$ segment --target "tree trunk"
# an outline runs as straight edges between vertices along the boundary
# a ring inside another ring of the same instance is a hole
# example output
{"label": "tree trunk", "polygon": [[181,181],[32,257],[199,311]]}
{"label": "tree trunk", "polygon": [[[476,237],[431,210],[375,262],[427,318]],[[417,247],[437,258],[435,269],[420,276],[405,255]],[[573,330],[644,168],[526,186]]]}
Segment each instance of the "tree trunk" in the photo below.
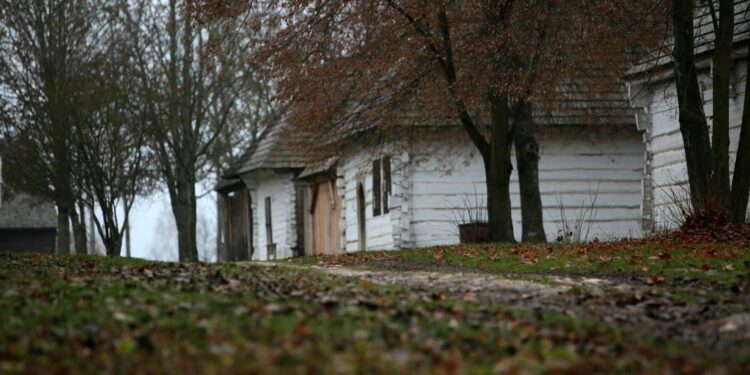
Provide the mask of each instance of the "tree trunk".
{"label": "tree trunk", "polygon": [[713,125],[711,149],[711,166],[712,174],[709,192],[715,197],[715,205],[718,210],[725,212],[729,211],[730,191],[729,162],[729,104],[732,43],[734,27],[734,0],[720,0],[719,7],[719,30],[716,30],[716,44],[713,59]]}
{"label": "tree trunk", "polygon": [[223,199],[223,195],[219,193],[216,193],[217,213],[216,243],[217,261],[218,263],[226,261],[226,257],[224,251],[224,245],[222,240],[225,223],[225,218],[226,214],[224,208]]}
{"label": "tree trunk", "polygon": [[522,242],[546,243],[546,236],[543,223],[542,205],[539,187],[539,172],[538,168],[539,158],[539,146],[534,136],[533,131],[532,104],[522,102],[517,105],[514,115],[514,125],[516,129],[514,140],[519,180],[521,203],[522,225]]}
{"label": "tree trunk", "polygon": [[708,208],[714,204],[710,195],[710,185],[711,167],[710,163],[711,149],[706,119],[704,111],[694,58],[693,0],[674,0],[672,4],[673,18],[673,31],[675,44],[673,52],[676,83],[679,111],[679,123],[684,145],[691,196],[692,205],[695,210],[700,210]]}
{"label": "tree trunk", "polygon": [[126,252],[126,257],[130,258],[131,256],[131,245],[130,226],[129,219],[126,214],[125,227],[125,232]]}
{"label": "tree trunk", "polygon": [[96,234],[94,218],[94,211],[92,207],[89,211],[89,247],[88,252],[92,255],[98,255],[98,252],[96,248]]}
{"label": "tree trunk", "polygon": [[500,242],[515,242],[512,218],[512,210],[509,187],[512,170],[510,146],[510,120],[507,94],[505,95],[491,95],[490,99],[491,121],[491,138],[489,159],[483,154],[486,176],[489,236],[491,241]]}
{"label": "tree trunk", "polygon": [[[746,219],[746,214],[750,192],[750,97],[746,89],[745,91],[743,114],[739,141],[736,158],[731,189],[731,217],[734,222],[739,223],[744,223]],[[750,46],[749,44],[746,65],[746,88],[750,82]]]}
{"label": "tree trunk", "polygon": [[69,215],[70,208],[57,204],[57,249],[56,254],[70,254],[70,236]]}
{"label": "tree trunk", "polygon": [[121,256],[123,234],[119,229],[117,223],[113,218],[116,217],[115,212],[117,206],[108,206],[100,205],[101,215],[102,221],[96,220],[97,227],[100,237],[105,248],[106,255],[112,257]]}
{"label": "tree trunk", "polygon": [[104,238],[104,242],[107,254],[107,256],[113,257],[117,257],[121,256],[122,241],[122,237],[115,227],[115,230],[113,231],[110,229],[111,234],[107,237]]}
{"label": "tree trunk", "polygon": [[75,252],[78,254],[83,255],[87,254],[87,238],[85,222],[85,209],[81,206],[79,206],[80,213],[75,209],[70,209],[70,220],[72,224],[75,248]]}
{"label": "tree trunk", "polygon": [[198,256],[196,240],[196,222],[195,213],[196,211],[195,204],[190,204],[190,202],[180,202],[181,207],[179,211],[183,214],[175,217],[178,231],[178,249],[180,262],[198,262]]}
{"label": "tree trunk", "polygon": [[178,189],[172,201],[172,207],[175,218],[178,235],[178,253],[180,262],[198,262],[198,257],[196,231],[196,210],[195,179],[190,177],[190,173],[183,173],[180,179],[177,183]]}

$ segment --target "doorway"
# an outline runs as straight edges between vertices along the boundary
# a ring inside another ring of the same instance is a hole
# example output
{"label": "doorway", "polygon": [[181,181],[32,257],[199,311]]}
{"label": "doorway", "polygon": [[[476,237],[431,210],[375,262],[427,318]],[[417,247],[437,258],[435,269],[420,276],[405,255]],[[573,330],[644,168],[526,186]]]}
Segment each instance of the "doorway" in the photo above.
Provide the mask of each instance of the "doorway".
{"label": "doorway", "polygon": [[245,188],[228,193],[225,197],[226,207],[226,261],[245,261],[252,259],[252,213],[251,198],[249,193]]}
{"label": "doorway", "polygon": [[319,254],[331,255],[340,253],[341,243],[341,233],[339,229],[339,225],[342,204],[341,199],[337,192],[335,181],[334,179],[323,179],[316,182],[313,188],[312,221],[312,248],[314,256]]}

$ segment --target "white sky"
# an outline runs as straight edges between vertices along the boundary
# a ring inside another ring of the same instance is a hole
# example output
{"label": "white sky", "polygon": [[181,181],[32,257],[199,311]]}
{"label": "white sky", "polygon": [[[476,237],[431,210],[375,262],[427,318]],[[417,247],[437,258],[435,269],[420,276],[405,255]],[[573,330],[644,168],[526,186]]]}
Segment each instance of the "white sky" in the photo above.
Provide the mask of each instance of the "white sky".
{"label": "white sky", "polygon": [[[158,192],[149,197],[137,199],[131,213],[131,250],[134,257],[157,260],[172,261],[177,261],[177,234],[169,201],[169,195],[165,192]],[[197,234],[200,260],[215,260],[216,211],[215,192],[198,199],[198,217]],[[125,248],[123,243],[123,255],[125,252]]]}

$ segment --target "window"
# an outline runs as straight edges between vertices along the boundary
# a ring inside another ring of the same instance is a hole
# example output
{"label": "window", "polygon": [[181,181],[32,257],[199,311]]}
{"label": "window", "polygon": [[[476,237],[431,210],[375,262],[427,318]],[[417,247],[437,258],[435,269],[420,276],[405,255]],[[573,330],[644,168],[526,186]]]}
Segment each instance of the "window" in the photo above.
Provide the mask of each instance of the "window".
{"label": "window", "polygon": [[389,202],[389,198],[391,194],[391,161],[389,156],[386,156],[381,159],[373,161],[373,179],[372,183],[373,205],[373,216],[378,216],[382,213],[387,213],[390,211]]}
{"label": "window", "polygon": [[373,163],[373,179],[372,183],[373,205],[373,216],[379,216],[381,213],[381,164],[380,160],[374,160]]}
{"label": "window", "polygon": [[383,205],[383,212],[388,214],[389,210],[389,197],[391,194],[391,161],[389,156],[385,156],[382,160],[383,182],[383,199],[382,197]]}
{"label": "window", "polygon": [[273,235],[272,222],[271,201],[271,197],[265,197],[265,221],[266,237],[266,241],[269,246],[273,244]]}

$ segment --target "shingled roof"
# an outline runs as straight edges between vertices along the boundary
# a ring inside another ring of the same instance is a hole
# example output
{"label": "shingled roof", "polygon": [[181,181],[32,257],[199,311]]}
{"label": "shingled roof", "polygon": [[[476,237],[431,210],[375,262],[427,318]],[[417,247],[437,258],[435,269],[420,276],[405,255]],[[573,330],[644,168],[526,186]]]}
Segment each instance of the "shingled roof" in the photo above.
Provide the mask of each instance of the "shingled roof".
{"label": "shingled roof", "polygon": [[267,128],[260,136],[258,140],[250,147],[240,159],[238,163],[229,170],[223,177],[226,178],[236,178],[241,175],[250,172],[258,170],[291,169],[300,169],[306,166],[306,158],[299,153],[288,148],[281,142],[285,125],[282,123]]}
{"label": "shingled roof", "polygon": [[579,79],[577,83],[561,84],[557,86],[557,98],[550,100],[542,100],[533,107],[533,119],[535,124],[548,126],[565,125],[620,125],[629,126],[635,124],[635,113],[629,104],[625,85],[607,85],[599,87]]}
{"label": "shingled roof", "polygon": [[[711,16],[707,8],[703,7],[696,16],[695,22],[695,44],[696,54],[700,54],[714,49],[715,33]],[[750,1],[746,0],[735,0],[734,5],[735,10],[734,29],[734,34],[733,39],[735,43],[747,40],[750,36]]]}
{"label": "shingled roof", "polygon": [[330,170],[335,166],[338,161],[338,158],[332,157],[324,160],[324,161],[307,165],[303,171],[296,177],[299,179],[303,179]]}
{"label": "shingled roof", "polygon": [[[694,40],[695,54],[699,56],[713,51],[715,39],[715,32],[712,19],[709,8],[705,6],[696,6],[696,15],[694,21]],[[734,0],[735,12],[733,43],[736,44],[747,41],[750,37],[750,1],[746,0]],[[636,75],[671,64],[672,58],[671,52],[675,41],[670,37],[663,48],[658,51],[655,51],[653,55],[645,59],[639,64],[629,71],[629,75]]]}
{"label": "shingled roof", "polygon": [[0,206],[0,229],[19,228],[57,228],[57,214],[53,204],[38,197],[35,197],[27,194],[19,193],[14,196]]}

